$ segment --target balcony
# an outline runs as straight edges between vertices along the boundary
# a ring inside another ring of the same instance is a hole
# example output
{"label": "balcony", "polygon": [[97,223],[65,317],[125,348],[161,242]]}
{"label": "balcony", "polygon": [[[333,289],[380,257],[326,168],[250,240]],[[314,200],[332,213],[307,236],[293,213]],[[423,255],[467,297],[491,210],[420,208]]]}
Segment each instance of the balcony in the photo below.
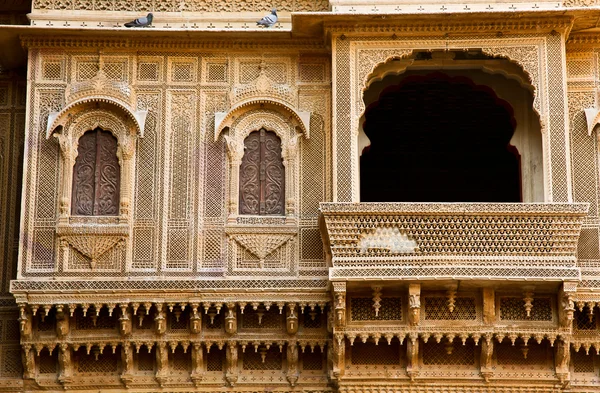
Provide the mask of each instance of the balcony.
{"label": "balcony", "polygon": [[580,279],[580,271],[576,264],[576,251],[582,223],[588,209],[587,203],[320,203],[320,223],[330,268],[330,279],[334,281],[375,280],[434,280],[444,279],[559,281]]}

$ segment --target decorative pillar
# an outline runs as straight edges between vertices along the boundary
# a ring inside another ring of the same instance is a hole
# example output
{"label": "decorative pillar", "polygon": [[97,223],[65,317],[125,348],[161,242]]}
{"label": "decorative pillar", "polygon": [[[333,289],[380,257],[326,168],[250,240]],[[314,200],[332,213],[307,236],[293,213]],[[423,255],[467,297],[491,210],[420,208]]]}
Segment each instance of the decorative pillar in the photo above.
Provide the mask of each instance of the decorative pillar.
{"label": "decorative pillar", "polygon": [[56,333],[58,338],[63,338],[69,334],[70,328],[70,320],[69,315],[64,312],[65,305],[56,305]]}
{"label": "decorative pillar", "polygon": [[227,381],[231,387],[234,387],[237,382],[238,378],[238,365],[237,367],[238,359],[238,348],[237,341],[231,341],[227,343],[226,360],[227,367],[225,376]]}
{"label": "decorative pillar", "polygon": [[58,141],[62,154],[62,166],[63,164],[62,178],[60,195],[59,216],[59,223],[67,224],[70,213],[71,207],[72,178],[73,172],[73,167],[78,153],[77,149],[75,149],[67,135],[63,134],[64,130],[61,126],[61,133],[54,133],[53,135]]}
{"label": "decorative pillar", "polygon": [[157,311],[155,315],[154,322],[155,320],[155,329],[157,334],[161,335],[165,333],[166,331],[166,315],[165,308],[164,304],[160,303],[156,303],[155,306]]}
{"label": "decorative pillar", "polygon": [[293,334],[297,333],[298,329],[299,322],[298,321],[298,316],[296,312],[296,303],[287,303],[288,309],[286,321],[286,325],[287,333],[289,334]]}
{"label": "decorative pillar", "polygon": [[409,317],[409,321],[410,325],[414,326],[419,325],[420,321],[420,310],[421,306],[420,299],[421,285],[418,283],[409,284],[409,310],[410,308]]}
{"label": "decorative pillar", "polygon": [[23,344],[22,347],[22,360],[24,373],[23,374],[23,379],[35,379],[35,373],[36,375],[35,366],[35,355],[30,344]]}
{"label": "decorative pillar", "polygon": [[166,381],[166,378],[168,378],[169,373],[168,350],[166,342],[156,342],[156,361],[157,371],[155,376],[157,381],[162,387]]}
{"label": "decorative pillar", "polygon": [[345,372],[345,338],[343,333],[335,333],[334,338],[328,346],[329,379],[334,385],[338,385]]}
{"label": "decorative pillar", "polygon": [[123,136],[119,142],[117,153],[121,167],[122,174],[121,177],[120,213],[121,220],[126,223],[130,217],[131,195],[132,171],[134,162],[133,159],[135,151],[135,134]]}
{"label": "decorative pillar", "polygon": [[66,342],[59,344],[59,354],[58,358],[59,364],[59,374],[58,379],[60,383],[64,384],[72,382],[73,378],[73,367],[72,363],[71,350]]}
{"label": "decorative pillar", "polygon": [[204,368],[203,349],[201,343],[195,342],[192,346],[192,367],[191,378],[197,388],[199,385],[202,382],[204,374]]}
{"label": "decorative pillar", "polygon": [[236,307],[235,303],[231,302],[227,304],[227,313],[225,317],[225,329],[226,333],[232,335],[237,333],[237,322]]}
{"label": "decorative pillar", "polygon": [[229,207],[228,216],[237,216],[239,212],[238,198],[239,196],[239,168],[240,168],[244,151],[244,146],[231,137],[224,134],[224,138],[226,142],[230,165],[229,171],[230,177],[230,184]]}
{"label": "decorative pillar", "polygon": [[295,386],[299,376],[298,365],[298,361],[299,355],[298,350],[298,346],[296,342],[292,341],[293,342],[288,342],[286,351],[287,359],[287,366],[288,366],[287,370],[286,377],[291,386],[293,387]]}
{"label": "decorative pillar", "polygon": [[126,342],[121,344],[121,352],[122,370],[121,379],[126,386],[133,381],[133,351],[129,343]]}
{"label": "decorative pillar", "polygon": [[562,384],[566,384],[570,378],[569,370],[570,354],[570,344],[569,340],[562,336],[556,341],[555,348],[556,346],[555,359],[555,369],[556,375]]}
{"label": "decorative pillar", "polygon": [[480,367],[480,371],[482,376],[487,383],[489,380],[493,375],[493,368],[492,359],[494,348],[493,336],[490,332],[484,335],[484,340],[481,340],[481,348]]}
{"label": "decorative pillar", "polygon": [[576,292],[577,287],[577,283],[564,282],[558,294],[559,298],[559,304],[562,305],[558,307],[559,321],[562,327],[570,328],[574,317],[575,307],[574,296]]}
{"label": "decorative pillar", "polygon": [[333,291],[335,315],[335,327],[341,328],[345,327],[346,323],[346,282],[333,282]]}
{"label": "decorative pillar", "polygon": [[407,374],[413,382],[419,373],[419,362],[418,358],[419,348],[419,342],[418,333],[410,333],[409,338],[407,341]]}
{"label": "decorative pillar", "polygon": [[495,292],[494,288],[485,287],[487,288],[483,288],[483,317],[484,323],[488,325],[492,325],[495,323],[496,317]]}

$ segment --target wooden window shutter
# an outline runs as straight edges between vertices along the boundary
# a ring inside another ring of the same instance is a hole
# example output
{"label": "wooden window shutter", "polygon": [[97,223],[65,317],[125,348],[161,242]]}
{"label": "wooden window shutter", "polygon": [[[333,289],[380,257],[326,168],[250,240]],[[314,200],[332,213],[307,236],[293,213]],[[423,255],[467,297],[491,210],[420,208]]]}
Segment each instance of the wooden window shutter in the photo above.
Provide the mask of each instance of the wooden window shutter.
{"label": "wooden window shutter", "polygon": [[79,139],[78,154],[73,170],[72,209],[72,215],[100,216],[105,215],[118,215],[119,211],[120,191],[120,168],[117,155],[117,140],[111,133],[98,129],[87,132]]}
{"label": "wooden window shutter", "polygon": [[240,214],[263,215],[284,215],[285,209],[285,171],[281,154],[281,139],[273,132],[263,129],[249,133],[244,143],[245,151],[240,168]]}

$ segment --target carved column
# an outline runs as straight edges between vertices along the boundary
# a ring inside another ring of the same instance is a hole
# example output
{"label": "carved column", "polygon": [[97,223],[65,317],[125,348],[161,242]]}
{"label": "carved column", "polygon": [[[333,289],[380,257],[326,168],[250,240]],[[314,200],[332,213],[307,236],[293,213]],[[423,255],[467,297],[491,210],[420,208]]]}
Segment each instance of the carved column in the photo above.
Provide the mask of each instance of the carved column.
{"label": "carved column", "polygon": [[70,139],[64,133],[64,129],[59,133],[55,133],[54,136],[58,141],[62,155],[62,163],[63,167],[59,211],[59,222],[68,223],[68,216],[70,215],[71,205],[71,196],[73,169],[74,163],[77,156],[77,151],[71,143]]}
{"label": "carved column", "polygon": [[414,326],[419,325],[420,321],[420,310],[421,306],[420,299],[421,285],[418,283],[409,284],[409,310],[410,308],[409,317],[409,323]]}
{"label": "carved column", "polygon": [[344,374],[345,370],[345,338],[343,333],[336,333],[331,343],[328,347],[329,379],[330,377],[331,382],[337,385],[340,381]]}
{"label": "carved column", "polygon": [[569,340],[561,336],[555,343],[556,350],[555,357],[555,370],[556,374],[559,379],[563,384],[569,381],[570,376],[569,372],[570,352],[570,344]]}
{"label": "carved column", "polygon": [[234,387],[237,382],[238,378],[238,369],[237,365],[238,361],[238,346],[236,341],[231,341],[227,343],[226,360],[227,365],[226,374],[226,379],[230,386]]}
{"label": "carved column", "polygon": [[204,374],[204,368],[203,349],[201,343],[193,343],[192,350],[192,366],[191,379],[198,388],[200,382],[202,382]]}
{"label": "carved column", "polygon": [[35,379],[35,355],[30,344],[24,344],[22,347],[22,360],[24,373],[23,374],[23,379]]}
{"label": "carved column", "polygon": [[494,324],[496,319],[496,315],[495,313],[496,309],[495,302],[495,292],[494,288],[489,288],[485,287],[487,288],[483,288],[483,315],[484,323],[490,325]]}
{"label": "carved column", "polygon": [[286,322],[286,329],[288,334],[293,334],[297,333],[298,329],[298,316],[296,312],[296,303],[288,303],[288,308]]}
{"label": "carved column", "polygon": [[27,304],[23,303],[19,304],[20,311],[19,314],[19,320],[21,336],[21,339],[26,340],[31,339],[32,327],[32,314],[27,308]]}
{"label": "carved column", "polygon": [[288,367],[287,370],[286,377],[291,386],[293,387],[295,386],[299,376],[298,365],[298,360],[299,356],[297,343],[294,341],[288,343],[286,352],[287,358],[287,363]]}
{"label": "carved column", "polygon": [[133,379],[133,351],[129,343],[122,343],[121,352],[121,358],[122,368],[121,379],[126,387]]}
{"label": "carved column", "polygon": [[492,359],[494,348],[493,336],[491,333],[487,333],[484,338],[484,340],[481,340],[481,347],[480,370],[481,374],[485,381],[489,383],[489,379],[493,376],[493,368]]}
{"label": "carved column", "polygon": [[411,333],[409,336],[409,340],[407,340],[407,373],[412,382],[418,376],[419,372],[419,362],[418,358],[419,348],[419,339],[417,333]]}
{"label": "carved column", "polygon": [[237,322],[236,307],[235,303],[231,302],[227,304],[227,313],[225,317],[225,329],[226,333],[232,335],[237,333]]}
{"label": "carved column", "polygon": [[134,162],[133,159],[135,151],[135,137],[132,135],[126,135],[119,142],[119,147],[117,152],[121,166],[122,175],[121,178],[120,212],[121,219],[127,221],[130,215],[131,199],[131,195],[132,171]]}
{"label": "carved column", "polygon": [[73,372],[71,350],[66,342],[59,345],[59,354],[58,358],[59,364],[59,372],[58,381],[64,384],[72,382]]}
{"label": "carved column", "polygon": [[230,175],[230,184],[229,207],[228,216],[234,216],[238,215],[239,209],[238,203],[239,191],[239,171],[241,164],[244,151],[243,141],[241,143],[229,136],[225,135],[224,138],[226,142],[227,150],[230,161],[230,167],[229,171]]}
{"label": "carved column", "polygon": [[564,282],[562,287],[559,293],[559,304],[561,305],[558,310],[559,314],[559,320],[562,327],[571,327],[574,316],[575,309],[574,296],[576,290],[577,284],[575,283]]}
{"label": "carved column", "polygon": [[68,314],[64,312],[65,305],[56,305],[56,333],[58,338],[62,338],[69,334],[70,326],[70,320]]}
{"label": "carved column", "polygon": [[166,312],[164,304],[156,303],[155,306],[157,311],[154,319],[156,332],[157,334],[162,335],[166,330]]}
{"label": "carved column", "polygon": [[123,304],[120,304],[119,307],[121,311],[121,314],[119,318],[119,330],[122,336],[124,337],[131,334],[132,328],[132,320],[133,316],[129,308],[127,303]]}
{"label": "carved column", "polygon": [[156,363],[157,367],[156,378],[159,383],[162,387],[164,383],[169,374],[168,352],[167,343],[165,342],[156,342]]}
{"label": "carved column", "polygon": [[289,140],[287,147],[284,151],[283,158],[283,164],[286,170],[286,205],[285,214],[289,217],[293,217],[296,209],[296,192],[295,188],[296,182],[296,168],[295,161],[297,156],[298,146],[298,141],[301,135],[297,134]]}
{"label": "carved column", "polygon": [[190,306],[192,312],[190,318],[190,328],[191,332],[196,334],[201,332],[202,326],[202,318],[198,311],[199,304],[197,303],[191,303]]}
{"label": "carved column", "polygon": [[333,295],[334,299],[335,319],[335,326],[340,328],[345,327],[346,323],[346,282],[333,282]]}

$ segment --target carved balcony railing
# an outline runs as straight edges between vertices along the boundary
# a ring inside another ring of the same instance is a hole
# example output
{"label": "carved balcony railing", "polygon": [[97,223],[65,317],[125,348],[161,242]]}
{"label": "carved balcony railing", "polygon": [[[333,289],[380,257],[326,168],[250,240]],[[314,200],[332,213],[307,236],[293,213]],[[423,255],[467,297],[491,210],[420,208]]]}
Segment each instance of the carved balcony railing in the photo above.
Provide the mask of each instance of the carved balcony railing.
{"label": "carved balcony railing", "polygon": [[582,223],[589,206],[584,203],[561,204],[549,203],[498,204],[493,203],[321,203],[321,228],[329,254],[330,278],[334,280],[391,279],[501,279],[524,280],[578,280],[581,273],[576,265],[576,251]]}

